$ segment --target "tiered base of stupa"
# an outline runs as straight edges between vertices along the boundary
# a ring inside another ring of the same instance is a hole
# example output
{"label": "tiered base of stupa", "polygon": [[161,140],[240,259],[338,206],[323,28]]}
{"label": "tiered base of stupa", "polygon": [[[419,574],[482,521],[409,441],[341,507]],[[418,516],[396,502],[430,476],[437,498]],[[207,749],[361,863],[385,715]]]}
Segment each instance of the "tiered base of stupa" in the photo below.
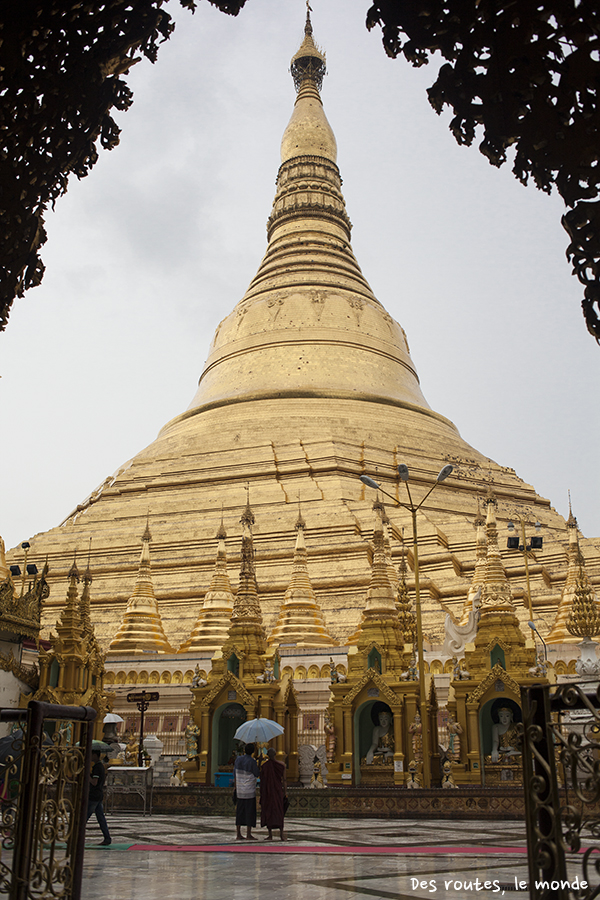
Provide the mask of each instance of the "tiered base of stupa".
{"label": "tiered base of stupa", "polygon": [[[529,565],[534,610],[551,624],[559,601],[567,566],[565,520],[510,469],[496,465],[467,445],[447,419],[426,412],[358,400],[285,398],[260,401],[260,422],[255,402],[233,403],[174,421],[157,440],[128,463],[60,526],[32,538],[29,560],[39,564],[49,557],[49,585],[64,584],[75,550],[82,552],[93,536],[91,558],[93,575],[92,615],[100,641],[106,646],[114,637],[137,574],[140,539],[149,509],[152,532],[152,577],[166,636],[175,649],[189,638],[210,581],[216,556],[214,538],[223,510],[231,577],[240,567],[239,519],[248,483],[256,521],[254,532],[257,577],[266,633],[274,626],[290,576],[294,549],[298,499],[302,502],[309,570],[316,596],[331,635],[342,644],[357,627],[370,575],[368,544],[371,537],[372,495],[357,479],[364,472],[378,477],[402,501],[404,486],[394,478],[395,467],[401,460],[410,466],[413,497],[418,498],[429,488],[441,466],[449,460],[456,468],[451,477],[438,487],[418,517],[424,632],[429,639],[443,644],[443,625],[447,607],[459,616],[474,568],[476,499],[485,494],[491,476],[498,501],[499,535],[516,509],[526,509],[543,524],[544,550],[530,554]],[[501,551],[521,621],[526,621],[524,562],[520,551]],[[410,514],[389,504],[394,562],[400,560],[402,528],[408,546],[409,588],[412,574]],[[600,576],[600,553],[594,543],[581,540],[588,572],[594,581]],[[64,591],[53,590],[44,610],[48,627],[56,621]],[[11,551],[7,562],[19,562],[19,551]]]}

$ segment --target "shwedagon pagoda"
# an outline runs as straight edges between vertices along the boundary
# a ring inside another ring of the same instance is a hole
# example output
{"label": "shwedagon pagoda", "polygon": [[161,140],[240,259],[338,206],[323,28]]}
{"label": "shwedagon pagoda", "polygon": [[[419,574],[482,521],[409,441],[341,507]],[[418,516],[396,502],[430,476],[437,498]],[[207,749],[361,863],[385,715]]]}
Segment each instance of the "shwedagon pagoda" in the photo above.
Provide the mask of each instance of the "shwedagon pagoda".
{"label": "shwedagon pagoda", "polygon": [[[417,513],[423,631],[428,671],[438,675],[451,672],[447,620],[465,628],[475,593],[490,601],[492,582],[503,596],[493,615],[511,619],[497,626],[517,655],[521,684],[535,660],[535,646],[527,623],[532,617],[544,639],[558,651],[551,665],[557,673],[573,672],[578,638],[565,627],[579,583],[600,584],[600,541],[581,537],[573,513],[567,521],[509,466],[500,465],[463,441],[455,424],[430,407],[422,394],[405,333],[374,295],[351,249],[351,227],[336,163],[336,141],[320,100],[326,58],[314,43],[310,21],[291,68],[298,96],[283,136],[275,198],[267,225],[268,249],[245,295],[217,328],[196,393],[188,409],[166,423],[156,440],[104,481],[60,525],[31,539],[28,558],[41,568],[47,558],[50,593],[43,610],[46,637],[62,613],[73,557],[92,574],[86,596],[97,640],[107,655],[105,685],[181,684],[176,704],[183,706],[197,664],[210,685],[211,656],[225,673],[221,650],[237,617],[250,616],[254,628],[247,677],[260,677],[259,661],[279,648],[282,668],[294,681],[302,709],[303,682],[329,680],[330,658],[345,677],[349,646],[367,654],[365,609],[386,609],[383,645],[392,647],[387,664],[397,679],[410,664],[408,623],[415,602],[411,514],[362,484],[360,475],[372,476],[402,504],[408,499],[397,465],[409,466],[411,492],[416,504],[429,491],[443,465],[454,467]],[[526,544],[539,522],[544,545],[525,552],[505,541],[524,527]],[[476,641],[467,648],[467,664],[484,682],[482,647]],[[256,591],[244,608],[237,587],[244,584],[255,579]],[[322,683],[308,705],[324,708],[327,701]],[[19,547],[6,554],[7,565],[23,562]]]}

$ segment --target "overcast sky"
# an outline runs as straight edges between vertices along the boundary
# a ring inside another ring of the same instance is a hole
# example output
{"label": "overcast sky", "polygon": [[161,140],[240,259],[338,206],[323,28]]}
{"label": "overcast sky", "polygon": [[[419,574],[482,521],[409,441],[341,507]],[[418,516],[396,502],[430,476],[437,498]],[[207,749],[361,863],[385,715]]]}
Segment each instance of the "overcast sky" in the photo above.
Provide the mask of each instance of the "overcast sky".
{"label": "overcast sky", "polygon": [[[202,0],[194,16],[169,2],[178,27],[153,66],[144,58],[127,78],[135,94],[133,108],[117,117],[122,130],[120,147],[105,153],[88,178],[70,181],[68,193],[47,216],[48,242],[42,251],[47,270],[42,286],[15,303],[6,333],[0,337],[3,484],[0,529],[9,547],[57,524],[106,477],[155,438],[161,426],[186,408],[194,394],[214,329],[242,296],[264,253],[281,137],[295,101],[288,63],[302,40],[305,8],[302,0],[250,0],[237,18],[227,17]],[[560,224],[562,201],[518,184],[507,165],[495,170],[475,148],[459,148],[448,130],[449,114],[437,118],[425,96],[440,63],[417,69],[385,57],[379,30],[369,33],[363,24],[369,0],[312,0],[315,40],[326,50],[328,71],[321,96],[336,137],[355,254],[378,299],[404,327],[425,395],[432,408],[453,420],[465,440],[501,465],[512,467],[563,515],[568,513],[567,489],[584,535],[600,537],[599,420],[600,349],[586,331],[580,311],[581,289],[564,257],[567,237]]]}

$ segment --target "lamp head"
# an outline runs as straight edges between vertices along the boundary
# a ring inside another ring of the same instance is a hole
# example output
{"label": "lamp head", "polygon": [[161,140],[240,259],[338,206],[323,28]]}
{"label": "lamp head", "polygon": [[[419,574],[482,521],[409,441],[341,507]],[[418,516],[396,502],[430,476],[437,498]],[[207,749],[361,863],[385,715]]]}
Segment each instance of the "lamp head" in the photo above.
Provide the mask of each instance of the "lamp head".
{"label": "lamp head", "polygon": [[408,467],[404,464],[399,464],[397,468],[399,477],[401,481],[406,482],[409,480],[409,472]]}
{"label": "lamp head", "polygon": [[510,520],[507,524],[507,530],[509,530],[511,532],[515,530],[515,526],[513,522],[511,521]]}
{"label": "lamp head", "polygon": [[444,481],[452,472],[454,467],[451,465],[445,465],[440,471],[437,476],[436,480],[438,483]]}
{"label": "lamp head", "polygon": [[534,622],[532,621],[528,621],[528,625],[532,630],[537,631],[537,628]]}
{"label": "lamp head", "polygon": [[362,483],[376,490],[380,490],[380,485],[367,475],[361,475],[360,479]]}

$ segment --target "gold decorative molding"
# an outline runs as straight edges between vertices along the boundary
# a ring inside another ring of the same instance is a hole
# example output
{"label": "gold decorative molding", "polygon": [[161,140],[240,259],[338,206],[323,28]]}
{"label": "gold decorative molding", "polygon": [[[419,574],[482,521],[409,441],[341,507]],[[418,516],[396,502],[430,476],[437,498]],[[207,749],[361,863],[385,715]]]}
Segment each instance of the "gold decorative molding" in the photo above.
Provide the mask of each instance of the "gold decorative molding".
{"label": "gold decorative molding", "polygon": [[224,688],[229,685],[240,695],[235,702],[241,701],[243,705],[254,706],[256,702],[255,698],[251,695],[242,682],[231,672],[227,672],[202,696],[198,696],[202,691],[206,691],[206,687],[192,690],[196,695],[196,705],[201,708],[209,707],[213,701]]}
{"label": "gold decorative molding", "polygon": [[506,671],[499,663],[496,663],[487,675],[472,692],[467,695],[467,705],[478,704],[489,688],[496,680],[500,679],[511,694],[512,693],[520,702],[520,686]]}
{"label": "gold decorative molding", "polygon": [[386,698],[390,704],[398,705],[401,701],[401,696],[394,693],[381,676],[375,669],[369,668],[362,678],[358,680],[342,700],[342,706],[351,706],[355,698],[366,685],[370,682],[379,689],[380,693]]}
{"label": "gold decorative molding", "polygon": [[15,597],[15,586],[10,575],[0,586],[0,629],[10,633],[36,640],[39,634],[43,602],[50,595],[50,589],[45,578],[48,572],[48,564],[46,563],[39,578],[35,576],[34,580],[27,591],[20,597]]}
{"label": "gold decorative molding", "polygon": [[11,649],[8,655],[0,653],[0,668],[7,672],[11,672],[14,676],[34,690],[37,690],[39,683],[39,671],[35,666],[29,667],[24,666],[16,660]]}

